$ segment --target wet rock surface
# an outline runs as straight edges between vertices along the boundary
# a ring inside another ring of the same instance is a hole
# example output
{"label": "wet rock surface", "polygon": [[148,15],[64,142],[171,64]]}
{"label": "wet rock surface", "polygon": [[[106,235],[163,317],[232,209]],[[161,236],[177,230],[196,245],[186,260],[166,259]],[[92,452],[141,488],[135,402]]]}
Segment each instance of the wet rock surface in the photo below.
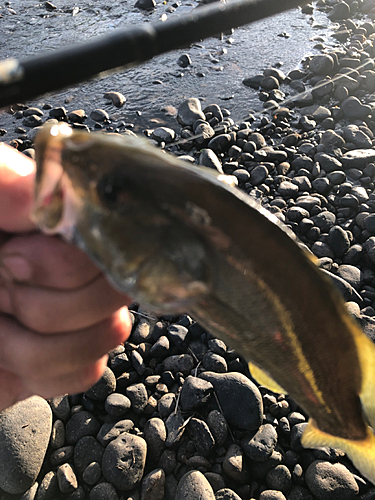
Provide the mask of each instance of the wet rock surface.
{"label": "wet rock surface", "polygon": [[[227,500],[372,499],[375,488],[359,474],[343,453],[331,449],[305,450],[300,442],[308,417],[288,396],[275,394],[252,383],[245,360],[221,341],[215,339],[187,315],[154,317],[134,305],[132,335],[127,342],[110,353],[108,367],[102,378],[85,394],[65,395],[43,403],[36,410],[40,431],[23,438],[27,458],[25,467],[0,468],[0,498],[56,499],[116,499],[172,500],[201,498]],[[250,77],[243,83],[260,89],[261,102],[273,101],[271,109],[235,124],[227,106],[203,104],[196,96],[175,104],[175,126],[148,128],[144,133],[161,146],[190,161],[210,167],[234,177],[236,184],[286,224],[319,259],[321,268],[331,277],[347,301],[349,311],[358,319],[368,335],[375,339],[375,235],[374,206],[375,156],[373,151],[375,127],[375,106],[371,92],[375,91],[373,21],[361,18],[365,2],[359,4],[338,2],[328,6],[319,2],[337,23],[335,35],[345,37],[345,43],[327,53],[305,58],[301,67],[285,76],[276,68],[270,68],[260,75]],[[19,132],[12,144],[29,155],[33,155],[32,142],[39,124],[49,119],[62,120],[88,129],[129,134],[129,124],[116,117],[117,108],[126,107],[124,95],[112,89],[105,96],[111,103],[104,109],[99,101],[95,107],[70,111],[61,106],[42,109],[20,105],[12,110]],[[0,464],[11,464],[18,451],[20,435],[10,430],[0,413]],[[192,137],[201,132],[200,137],[179,145],[172,143],[175,139]],[[347,5],[358,12],[351,21],[347,19]],[[277,90],[290,98],[279,106]],[[192,66],[186,57],[177,64],[184,68]],[[308,98],[297,95],[305,87]],[[2,448],[2,434],[10,441]],[[10,143],[5,132],[1,138]],[[34,412],[27,410],[28,419]]]}

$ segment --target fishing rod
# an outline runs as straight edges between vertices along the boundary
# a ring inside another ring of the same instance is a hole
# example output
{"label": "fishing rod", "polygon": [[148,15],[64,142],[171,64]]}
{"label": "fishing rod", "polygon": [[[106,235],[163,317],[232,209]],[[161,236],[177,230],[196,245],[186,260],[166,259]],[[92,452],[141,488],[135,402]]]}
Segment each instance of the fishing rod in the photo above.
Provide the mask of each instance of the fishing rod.
{"label": "fishing rod", "polygon": [[158,21],[121,29],[111,34],[93,38],[89,41],[39,55],[29,57],[22,60],[11,58],[0,61],[0,108],[35,98],[45,93],[59,90],[92,78],[109,71],[118,71],[140,64],[158,55],[177,49],[240,26],[248,24],[299,6],[306,2],[302,0],[232,0],[226,4],[218,2],[198,8],[180,17],[174,17],[166,21]]}

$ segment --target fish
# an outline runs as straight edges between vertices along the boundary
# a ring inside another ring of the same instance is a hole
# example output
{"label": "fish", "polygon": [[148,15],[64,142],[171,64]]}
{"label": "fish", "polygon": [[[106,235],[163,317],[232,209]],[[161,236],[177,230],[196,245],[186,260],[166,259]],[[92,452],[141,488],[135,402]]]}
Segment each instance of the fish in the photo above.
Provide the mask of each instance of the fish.
{"label": "fish", "polygon": [[54,124],[41,130],[35,142],[37,168],[33,220],[46,234],[58,234],[84,250],[106,275],[113,286],[147,308],[160,313],[188,313],[209,332],[225,341],[248,361],[251,373],[258,382],[274,391],[289,394],[310,417],[301,441],[306,449],[326,446],[343,450],[363,476],[375,484],[375,346],[349,314],[344,302],[329,280],[317,266],[315,257],[299,244],[291,231],[247,194],[223,182],[223,176],[205,168],[192,165],[151,145],[144,139],[130,136],[74,131],[66,124]]}

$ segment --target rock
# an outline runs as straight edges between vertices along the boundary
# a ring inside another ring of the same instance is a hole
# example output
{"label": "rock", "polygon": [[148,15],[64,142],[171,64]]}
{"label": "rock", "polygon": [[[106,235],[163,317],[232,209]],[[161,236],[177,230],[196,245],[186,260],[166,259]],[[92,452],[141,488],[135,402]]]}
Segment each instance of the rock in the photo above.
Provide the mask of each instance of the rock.
{"label": "rock", "polygon": [[56,473],[59,489],[63,493],[70,493],[78,488],[78,483],[77,478],[70,464],[66,463],[58,467]]}
{"label": "rock", "polygon": [[320,228],[321,232],[326,233],[327,233],[336,222],[336,215],[331,212],[327,211],[323,211],[318,214],[312,217],[312,219],[316,226]]}
{"label": "rock", "polygon": [[201,108],[201,104],[198,98],[190,98],[185,101],[181,103],[178,109],[177,120],[181,125],[185,126],[192,125],[198,119],[205,120],[205,116]]}
{"label": "rock", "polygon": [[137,414],[140,414],[145,409],[148,400],[148,396],[146,388],[144,384],[138,383],[139,384],[134,384],[126,388],[126,395],[131,402],[133,411]]}
{"label": "rock", "polygon": [[346,153],[341,157],[342,167],[345,171],[353,168],[363,170],[367,164],[375,162],[375,151],[371,149],[354,149]]}
{"label": "rock", "polygon": [[286,498],[284,494],[280,491],[274,490],[265,490],[261,492],[259,496],[259,500],[286,500]]}
{"label": "rock", "polygon": [[329,13],[328,16],[331,21],[336,21],[343,20],[347,19],[350,15],[350,8],[348,4],[342,1],[340,1],[334,5],[332,9]]}
{"label": "rock", "polygon": [[113,485],[107,482],[103,482],[91,488],[90,494],[89,496],[90,500],[118,500],[118,496],[116,490]]}
{"label": "rock", "polygon": [[85,436],[79,440],[76,444],[74,448],[74,465],[75,469],[80,476],[86,468],[90,463],[95,462],[101,463],[104,449],[99,443],[93,436]]}
{"label": "rock", "polygon": [[53,413],[56,417],[64,422],[68,420],[70,416],[70,412],[71,408],[70,407],[68,395],[62,395],[64,396],[60,396],[52,398],[49,402],[50,405]]}
{"label": "rock", "polygon": [[188,354],[178,354],[180,355],[175,355],[165,358],[163,364],[165,372],[166,371],[176,372],[180,372],[185,375],[189,375],[194,366],[194,361],[192,357]]}
{"label": "rock", "polygon": [[203,457],[207,456],[215,444],[215,441],[213,437],[207,424],[203,420],[195,418],[191,418],[187,426],[187,430],[189,435],[195,446],[198,453]]}
{"label": "rock", "polygon": [[[261,395],[257,387],[246,377],[239,373],[233,373],[217,374],[213,372],[203,372],[198,377],[210,382],[214,387],[218,399],[225,418],[230,425],[237,426],[242,429],[253,430],[258,429],[261,423],[263,408]],[[232,404],[235,399],[239,403],[235,406]]]}
{"label": "rock", "polygon": [[[44,476],[40,483],[36,493],[36,500],[49,500],[55,497],[55,493],[57,493],[58,487],[56,472],[52,471],[48,471]],[[33,483],[36,484],[38,483]],[[32,500],[34,499],[29,499]]]}
{"label": "rock", "polygon": [[128,432],[133,429],[134,425],[133,421],[129,419],[124,419],[114,423],[112,422],[104,423],[101,427],[96,437],[99,442],[102,446],[106,446],[109,442],[118,437],[122,432]]}
{"label": "rock", "polygon": [[147,421],[144,427],[144,439],[146,440],[148,451],[148,455],[153,461],[157,462],[160,458],[165,448],[165,444],[167,436],[167,433],[164,421],[161,418],[153,417]]}
{"label": "rock", "polygon": [[282,181],[278,187],[278,191],[280,195],[287,199],[292,198],[296,198],[298,194],[299,190],[297,185],[289,181]]}
{"label": "rock", "polygon": [[268,459],[272,454],[275,448],[277,441],[277,433],[274,427],[270,424],[263,424],[259,429],[254,436],[250,437],[245,436],[241,442],[241,446],[246,456],[253,460],[258,462],[262,462]]}
{"label": "rock", "polygon": [[224,488],[215,492],[215,500],[241,500],[241,497],[240,497],[232,490],[228,488]]}
{"label": "rock", "polygon": [[250,182],[255,186],[262,184],[268,175],[268,170],[264,165],[261,165],[257,166],[251,171],[250,176]]}
{"label": "rock", "polygon": [[223,469],[226,474],[233,480],[241,483],[245,483],[248,479],[250,471],[249,470],[244,456],[241,447],[235,444],[231,444],[228,448],[223,463]]}
{"label": "rock", "polygon": [[355,125],[349,125],[343,128],[343,136],[345,140],[354,144],[357,148],[362,149],[367,149],[372,147],[372,142],[370,138],[361,130]]}
{"label": "rock", "polygon": [[315,105],[309,106],[302,109],[301,112],[304,115],[311,115],[314,120],[318,122],[320,122],[327,118],[331,117],[331,111],[323,106],[316,104]]}
{"label": "rock", "polygon": [[277,78],[273,76],[266,76],[260,81],[260,85],[263,89],[267,90],[278,89],[279,87],[279,82]]}
{"label": "rock", "polygon": [[142,438],[132,434],[124,433],[108,444],[104,452],[102,462],[102,468],[103,474],[106,480],[121,491],[127,491],[132,489],[139,484],[143,476],[146,459],[147,446],[146,441]]}
{"label": "rock", "polygon": [[104,98],[110,100],[115,107],[122,107],[126,101],[126,97],[122,94],[119,92],[113,91],[109,91],[111,92],[107,92],[104,94]]}
{"label": "rock", "polygon": [[216,410],[212,410],[208,415],[207,419],[207,423],[212,434],[215,440],[215,444],[218,446],[223,446],[226,441],[228,434],[228,426],[226,421],[223,415],[220,411]]}
{"label": "rock", "polygon": [[186,68],[191,65],[191,56],[190,58],[189,54],[181,54],[179,58],[177,60],[177,64],[182,68]]}
{"label": "rock", "polygon": [[339,226],[332,226],[329,231],[328,238],[328,243],[334,253],[336,257],[343,257],[349,249],[350,245],[350,241],[347,232]]}
{"label": "rock", "polygon": [[314,74],[319,75],[326,75],[330,73],[334,68],[334,60],[330,55],[326,54],[320,54],[313,57],[309,63],[309,68]]}
{"label": "rock", "polygon": [[23,493],[31,487],[40,472],[47,449],[52,428],[52,412],[50,407],[44,399],[38,396],[32,396],[0,412],[0,484],[3,491],[13,494]]}
{"label": "rock", "polygon": [[106,398],[105,403],[105,409],[108,414],[116,418],[124,416],[129,410],[131,406],[131,402],[128,397],[124,396],[123,394],[117,393],[112,393]]}
{"label": "rock", "polygon": [[83,472],[82,477],[83,481],[87,484],[91,486],[92,486],[97,483],[100,478],[101,474],[101,467],[99,463],[97,462],[91,462],[85,469]]}
{"label": "rock", "polygon": [[166,446],[170,448],[178,443],[184,433],[185,429],[185,420],[180,411],[178,411],[171,413],[166,420],[165,423],[167,434]]}
{"label": "rock", "polygon": [[140,500],[163,500],[164,498],[165,472],[160,468],[152,471],[143,477],[141,487],[141,493]]}
{"label": "rock", "polygon": [[107,112],[105,110],[101,109],[94,109],[90,114],[90,118],[95,121],[98,122],[108,122],[109,120],[109,116]]}
{"label": "rock", "polygon": [[215,500],[215,496],[211,486],[209,482],[201,472],[197,471],[189,471],[179,481],[175,497],[175,500]]}
{"label": "rock", "polygon": [[292,476],[288,468],[284,465],[278,465],[273,468],[267,473],[266,477],[266,481],[267,485],[270,489],[280,491],[286,495],[292,487]]}
{"label": "rock", "polygon": [[149,11],[155,9],[156,5],[156,4],[155,0],[137,0],[137,1],[134,6],[140,9]]}
{"label": "rock", "polygon": [[211,383],[196,377],[188,376],[184,381],[180,395],[181,411],[190,411],[208,400],[211,395],[213,390],[213,386]]}
{"label": "rock", "polygon": [[174,130],[170,128],[166,127],[159,127],[154,129],[151,135],[151,138],[159,143],[163,142],[167,144],[173,142],[174,139],[175,141],[176,134]]}
{"label": "rock", "polygon": [[357,267],[352,265],[343,264],[338,267],[337,272],[337,276],[343,279],[351,285],[355,290],[359,291],[362,285],[362,274],[361,270]]}
{"label": "rock", "polygon": [[320,144],[323,144],[324,146],[329,148],[333,146],[339,148],[343,147],[345,145],[345,141],[342,136],[339,135],[339,134],[332,130],[327,130],[321,135]]}
{"label": "rock", "polygon": [[208,148],[212,149],[216,154],[228,151],[233,141],[232,135],[228,134],[219,134],[212,138],[208,144]]}
{"label": "rock", "polygon": [[342,166],[342,164],[338,159],[331,155],[324,153],[316,153],[314,156],[314,160],[318,162],[323,170],[328,173],[341,170]]}
{"label": "rock", "polygon": [[100,425],[92,413],[84,410],[78,412],[73,414],[66,424],[66,440],[68,444],[74,444],[78,442],[82,437],[87,436],[93,436],[99,431]]}
{"label": "rock", "polygon": [[106,367],[104,372],[102,376],[86,393],[87,397],[96,401],[104,401],[108,395],[114,392],[116,388],[116,378],[112,370],[108,367]]}
{"label": "rock", "polygon": [[371,112],[371,107],[367,105],[363,105],[358,98],[354,96],[350,96],[341,103],[341,109],[346,117],[350,119],[363,119],[367,117]]}
{"label": "rock", "polygon": [[320,460],[316,460],[307,468],[305,476],[306,483],[311,492],[320,500],[334,500],[339,498],[341,500],[350,500],[358,494],[359,490],[358,484],[353,476],[345,466],[339,463],[333,464],[332,463]]}

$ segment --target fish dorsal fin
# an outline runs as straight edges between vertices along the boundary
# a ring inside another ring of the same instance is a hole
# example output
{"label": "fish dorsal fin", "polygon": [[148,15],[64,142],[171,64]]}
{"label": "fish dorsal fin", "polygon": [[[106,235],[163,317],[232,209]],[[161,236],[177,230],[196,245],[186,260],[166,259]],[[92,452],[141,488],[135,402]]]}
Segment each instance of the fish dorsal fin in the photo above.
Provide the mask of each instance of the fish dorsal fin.
{"label": "fish dorsal fin", "polygon": [[278,384],[265,372],[253,363],[249,362],[248,364],[250,372],[253,377],[260,385],[264,386],[273,392],[278,393],[286,394],[286,391]]}
{"label": "fish dorsal fin", "polygon": [[325,447],[338,448],[345,452],[356,468],[360,471],[362,475],[375,484],[375,436],[370,427],[367,428],[367,437],[362,440],[350,440],[342,438],[320,431],[316,426],[314,421],[311,418],[301,438],[302,445],[306,448],[314,448]]}

